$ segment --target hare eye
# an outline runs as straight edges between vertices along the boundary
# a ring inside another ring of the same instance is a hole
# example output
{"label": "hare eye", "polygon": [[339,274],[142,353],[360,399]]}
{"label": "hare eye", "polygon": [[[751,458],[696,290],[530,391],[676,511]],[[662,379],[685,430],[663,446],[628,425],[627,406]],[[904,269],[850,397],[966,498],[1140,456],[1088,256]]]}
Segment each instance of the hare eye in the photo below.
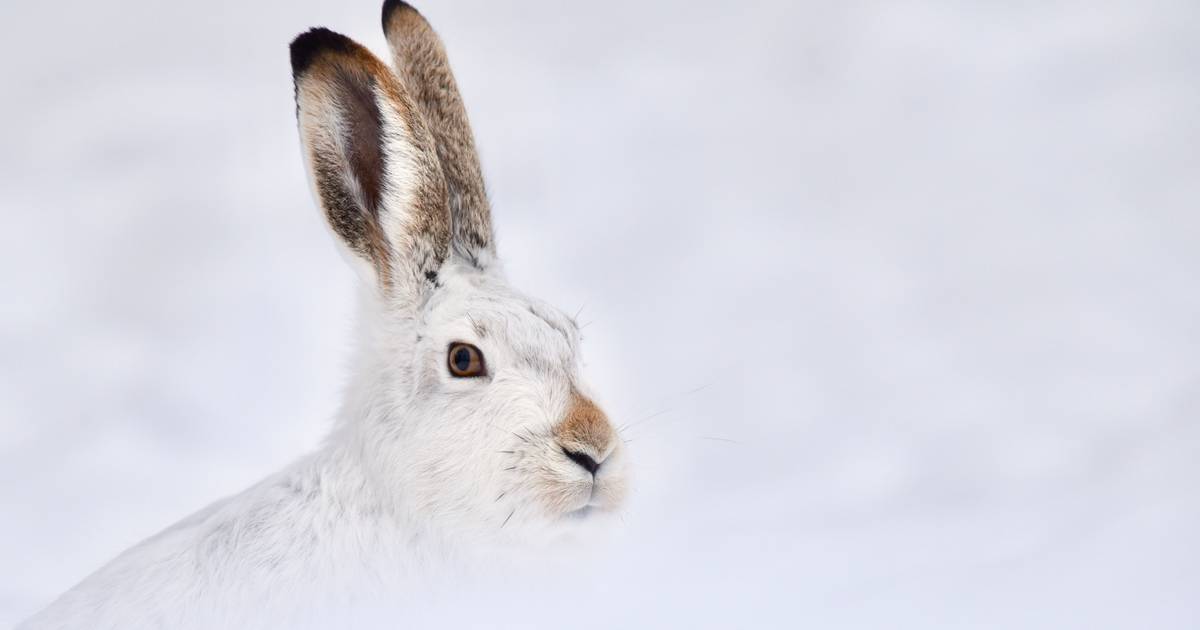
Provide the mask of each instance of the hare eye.
{"label": "hare eye", "polygon": [[458,342],[450,344],[448,355],[448,366],[451,374],[457,377],[474,377],[486,375],[486,371],[482,353],[474,345]]}

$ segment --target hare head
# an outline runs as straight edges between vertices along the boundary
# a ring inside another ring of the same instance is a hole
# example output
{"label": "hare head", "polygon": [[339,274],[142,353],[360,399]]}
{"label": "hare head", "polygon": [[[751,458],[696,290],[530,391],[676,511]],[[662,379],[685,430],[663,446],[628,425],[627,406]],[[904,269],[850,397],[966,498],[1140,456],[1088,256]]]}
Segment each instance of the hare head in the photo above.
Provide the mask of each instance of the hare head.
{"label": "hare head", "polygon": [[384,3],[383,25],[394,65],[390,68],[353,40],[325,29],[312,29],[290,44],[298,122],[305,162],[319,207],[362,282],[362,334],[352,383],[341,423],[330,439],[354,453],[380,502],[406,515],[446,526],[514,530],[518,525],[572,522],[592,512],[616,509],[625,491],[622,441],[580,379],[579,330],[571,317],[510,287],[497,260],[489,205],[467,116],[440,40],[417,10],[399,0]]}

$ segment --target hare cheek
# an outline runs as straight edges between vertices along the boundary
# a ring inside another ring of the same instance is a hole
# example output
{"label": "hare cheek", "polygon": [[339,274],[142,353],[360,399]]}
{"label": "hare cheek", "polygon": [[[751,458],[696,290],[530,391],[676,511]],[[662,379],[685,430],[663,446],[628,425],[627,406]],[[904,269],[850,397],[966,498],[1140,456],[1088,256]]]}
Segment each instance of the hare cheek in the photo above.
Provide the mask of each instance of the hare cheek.
{"label": "hare cheek", "polygon": [[628,488],[627,481],[624,475],[613,475],[597,480],[595,491],[590,505],[606,511],[619,509],[624,501]]}
{"label": "hare cheek", "polygon": [[586,506],[592,497],[594,484],[590,478],[585,478],[573,469],[574,463],[568,466],[548,458],[548,462],[544,460],[536,471],[535,500],[544,511],[546,516],[553,519]]}

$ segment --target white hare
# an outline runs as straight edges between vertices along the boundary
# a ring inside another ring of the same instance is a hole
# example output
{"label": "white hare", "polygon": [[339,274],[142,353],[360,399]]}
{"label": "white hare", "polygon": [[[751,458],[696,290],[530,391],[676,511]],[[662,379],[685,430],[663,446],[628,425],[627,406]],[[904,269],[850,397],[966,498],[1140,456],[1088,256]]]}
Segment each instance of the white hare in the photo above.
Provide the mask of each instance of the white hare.
{"label": "white hare", "polygon": [[489,206],[467,117],[440,41],[418,11],[401,1],[389,0],[383,6],[383,24],[394,62],[394,71],[350,38],[318,27],[300,35],[290,44],[298,122],[306,164],[319,206],[361,279],[361,333],[353,363],[355,372],[334,429],[320,449],[239,494],[220,501],[123,553],[26,622],[22,627],[177,627],[201,619],[223,619],[235,627],[241,611],[361,582],[362,577],[419,571],[471,545],[511,546],[519,532],[560,530],[618,506],[626,489],[622,442],[602,411],[588,398],[579,373],[577,324],[570,317],[509,287],[496,258]]}

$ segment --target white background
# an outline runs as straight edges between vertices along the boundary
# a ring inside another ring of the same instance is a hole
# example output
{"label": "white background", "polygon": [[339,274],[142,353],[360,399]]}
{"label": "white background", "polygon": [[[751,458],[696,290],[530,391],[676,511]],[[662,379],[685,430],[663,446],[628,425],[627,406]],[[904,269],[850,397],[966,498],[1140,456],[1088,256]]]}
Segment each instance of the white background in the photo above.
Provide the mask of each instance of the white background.
{"label": "white background", "polygon": [[[514,284],[573,313],[582,305],[588,373],[611,417],[631,423],[638,490],[625,514],[624,568],[611,572],[602,617],[671,625],[870,627],[1200,628],[1200,4],[1183,2],[428,2],[418,5],[446,40],[475,128],[494,204],[500,249]],[[384,52],[376,2],[5,2],[0,9],[0,292],[0,626],[25,616],[120,551],[218,497],[237,491],[317,444],[338,402],[352,319],[352,274],[341,261],[308,194],[297,145],[287,44],[302,29],[323,24]]]}

